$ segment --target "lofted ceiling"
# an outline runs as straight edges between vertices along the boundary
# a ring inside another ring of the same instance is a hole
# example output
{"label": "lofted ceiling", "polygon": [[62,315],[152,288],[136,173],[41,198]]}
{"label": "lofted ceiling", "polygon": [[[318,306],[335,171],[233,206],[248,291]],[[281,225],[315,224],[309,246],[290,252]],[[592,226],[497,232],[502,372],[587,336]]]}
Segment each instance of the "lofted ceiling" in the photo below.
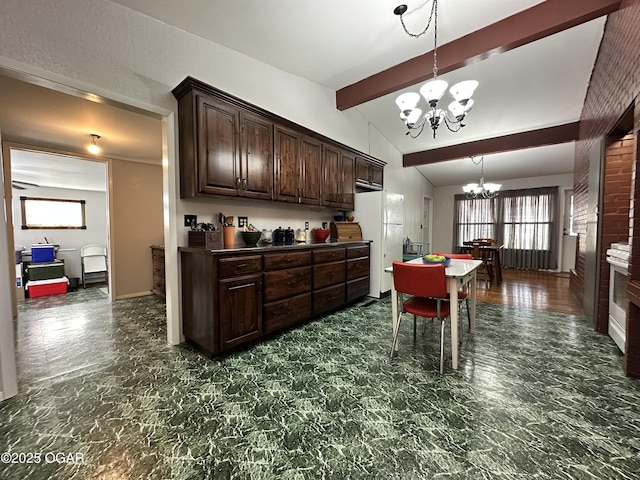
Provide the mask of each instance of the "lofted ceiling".
{"label": "lofted ceiling", "polygon": [[[418,39],[407,37],[393,11],[397,4],[367,0],[304,2],[293,0],[215,0],[187,0],[181,3],[170,0],[110,0],[115,3],[149,16],[339,92],[380,72],[433,50],[433,29]],[[435,139],[428,130],[415,140],[407,136],[394,100],[402,91],[417,90],[422,81],[412,87],[391,89],[390,93],[353,106],[402,153],[425,152],[448,146],[570,123],[578,121],[607,17],[593,15],[568,28],[512,48],[495,48],[465,62],[460,67],[439,75],[451,84],[464,79],[477,79],[480,84],[474,95],[475,104],[461,132],[451,133],[441,126]],[[142,161],[158,161],[160,157],[160,123],[157,118],[53,91],[0,75],[0,128],[5,139],[28,143],[36,135],[52,146],[65,150],[89,141],[88,133],[100,133],[105,156]],[[549,6],[561,16],[567,4],[573,10],[600,4],[612,5],[612,0],[584,0],[563,4],[561,0],[482,0],[439,0],[438,33],[439,53],[446,52],[445,44],[458,42],[461,37],[484,31],[488,25],[509,20],[514,15],[528,15],[529,9]],[[488,182],[572,172],[574,143],[570,142],[498,153],[469,150],[469,154],[485,155],[485,176]],[[417,167],[434,186],[455,185],[478,180],[479,170],[466,156]],[[412,31],[421,30],[426,24],[433,0],[404,0],[409,8],[405,18],[407,26]],[[424,72],[432,71],[432,61],[424,61]],[[441,63],[446,64],[446,54],[442,53]],[[28,101],[29,109],[22,108]]]}

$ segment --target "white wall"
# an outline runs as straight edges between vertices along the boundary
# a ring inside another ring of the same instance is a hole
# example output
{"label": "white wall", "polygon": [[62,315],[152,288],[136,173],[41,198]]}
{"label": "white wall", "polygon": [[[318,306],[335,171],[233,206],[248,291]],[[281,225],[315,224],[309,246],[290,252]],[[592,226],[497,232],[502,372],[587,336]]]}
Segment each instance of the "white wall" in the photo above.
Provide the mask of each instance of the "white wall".
{"label": "white wall", "polygon": [[[452,251],[453,247],[453,226],[454,204],[454,195],[462,193],[462,184],[457,186],[435,187],[434,192],[433,251]],[[564,174],[503,181],[502,186],[502,190],[508,190],[526,188],[532,188],[548,186],[560,186],[559,198],[561,215],[564,210],[564,191],[573,188],[573,174]],[[559,230],[558,246],[560,244],[562,233],[562,227]]]}
{"label": "white wall", "polygon": [[[15,190],[13,199],[14,239],[16,248],[23,246],[29,251],[31,244],[44,243],[46,238],[50,243],[59,245],[61,249],[75,249],[75,251],[59,252],[58,258],[65,260],[65,276],[81,278],[80,248],[84,245],[96,243],[108,246],[108,235],[107,206],[106,193],[102,192],[44,187],[31,187],[24,190]],[[60,199],[79,200],[85,200],[86,229],[43,229],[21,230],[21,207],[20,196]]]}

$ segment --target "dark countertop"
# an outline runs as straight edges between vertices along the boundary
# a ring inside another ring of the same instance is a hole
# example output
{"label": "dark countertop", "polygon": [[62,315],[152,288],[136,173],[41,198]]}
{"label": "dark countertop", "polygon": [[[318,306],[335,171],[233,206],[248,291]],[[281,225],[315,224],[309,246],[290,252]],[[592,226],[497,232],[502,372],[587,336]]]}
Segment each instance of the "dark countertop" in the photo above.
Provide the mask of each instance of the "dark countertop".
{"label": "dark countertop", "polygon": [[368,244],[372,242],[371,240],[352,240],[350,241],[343,241],[339,242],[335,241],[308,244],[304,243],[298,243],[291,245],[276,246],[271,244],[260,245],[255,247],[236,246],[229,248],[210,250],[202,248],[187,247],[183,246],[178,249],[180,251],[193,253],[217,255],[232,253],[262,253],[277,252],[309,249],[313,248],[317,248]]}

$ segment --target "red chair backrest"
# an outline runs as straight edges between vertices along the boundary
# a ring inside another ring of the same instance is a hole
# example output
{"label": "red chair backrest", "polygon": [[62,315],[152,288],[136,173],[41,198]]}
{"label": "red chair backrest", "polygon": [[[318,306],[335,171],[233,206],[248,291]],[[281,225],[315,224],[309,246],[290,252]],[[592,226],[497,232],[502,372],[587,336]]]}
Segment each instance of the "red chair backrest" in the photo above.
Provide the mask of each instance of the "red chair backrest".
{"label": "red chair backrest", "polygon": [[415,296],[423,297],[444,298],[447,294],[447,287],[445,269],[444,264],[415,264],[393,261],[393,279],[395,288],[398,292]]}
{"label": "red chair backrest", "polygon": [[473,258],[471,254],[459,254],[447,253],[435,252],[433,254],[435,255],[439,255],[449,257],[453,259],[457,259],[470,260]]}

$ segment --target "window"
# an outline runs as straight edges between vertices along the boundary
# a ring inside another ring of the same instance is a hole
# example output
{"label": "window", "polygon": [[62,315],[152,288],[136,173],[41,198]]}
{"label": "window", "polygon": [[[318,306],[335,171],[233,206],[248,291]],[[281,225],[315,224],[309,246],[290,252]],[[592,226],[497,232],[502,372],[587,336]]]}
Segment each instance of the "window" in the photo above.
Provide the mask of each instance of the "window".
{"label": "window", "polygon": [[460,245],[464,242],[478,238],[492,238],[504,245],[501,261],[505,267],[529,269],[555,269],[557,265],[557,241],[559,224],[558,211],[558,187],[545,187],[531,189],[502,191],[498,196],[492,199],[469,199],[464,195],[455,195],[455,208],[454,241],[455,245]]}
{"label": "window", "polygon": [[20,197],[21,204],[22,224],[22,229],[86,229],[85,204],[85,200],[72,200],[45,198],[25,197]]}

